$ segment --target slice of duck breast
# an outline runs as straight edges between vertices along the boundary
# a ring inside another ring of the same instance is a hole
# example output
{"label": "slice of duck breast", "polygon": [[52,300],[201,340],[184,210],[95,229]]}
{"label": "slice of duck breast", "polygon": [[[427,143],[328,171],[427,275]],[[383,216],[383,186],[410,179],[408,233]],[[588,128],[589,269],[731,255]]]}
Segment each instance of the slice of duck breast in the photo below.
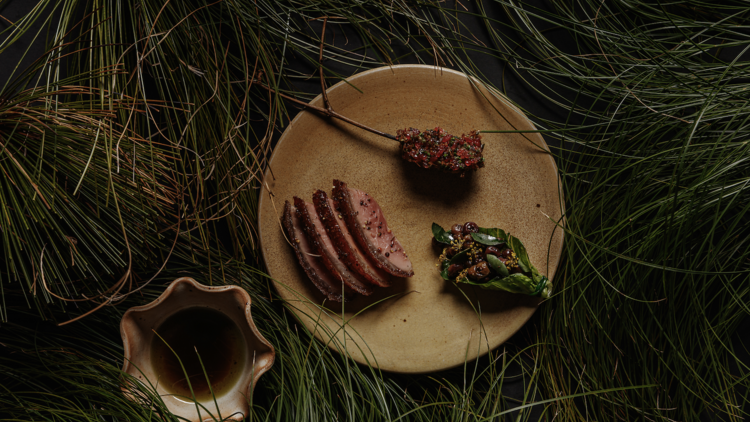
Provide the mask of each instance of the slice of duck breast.
{"label": "slice of duck breast", "polygon": [[303,227],[298,216],[296,208],[286,201],[282,218],[282,224],[286,232],[287,236],[295,251],[297,258],[305,272],[316,287],[330,300],[342,302],[342,288],[340,283],[325,266],[320,256],[316,255],[313,247],[305,236]]}
{"label": "slice of duck breast", "polygon": [[302,225],[308,238],[313,246],[316,253],[320,255],[325,265],[332,274],[341,282],[341,280],[350,288],[358,293],[365,295],[370,295],[373,291],[372,287],[367,283],[358,278],[358,276],[350,271],[345,264],[339,257],[334,246],[317,214],[312,203],[307,203],[298,197],[294,197],[294,204],[301,218]]}
{"label": "slice of duck breast", "polygon": [[332,241],[338,255],[351,271],[355,272],[362,276],[365,280],[377,286],[386,287],[390,285],[390,276],[368,260],[357,243],[352,237],[344,222],[343,217],[335,208],[338,208],[332,199],[327,196],[326,192],[318,189],[313,195],[313,202],[319,218],[323,224],[329,237]]}
{"label": "slice of duck breast", "polygon": [[338,180],[334,180],[333,198],[339,207],[350,232],[360,245],[363,251],[367,252],[372,261],[382,269],[391,274],[403,277],[411,277],[413,273],[412,265],[402,246],[388,226],[382,211],[376,200],[363,191],[348,187],[345,183]]}

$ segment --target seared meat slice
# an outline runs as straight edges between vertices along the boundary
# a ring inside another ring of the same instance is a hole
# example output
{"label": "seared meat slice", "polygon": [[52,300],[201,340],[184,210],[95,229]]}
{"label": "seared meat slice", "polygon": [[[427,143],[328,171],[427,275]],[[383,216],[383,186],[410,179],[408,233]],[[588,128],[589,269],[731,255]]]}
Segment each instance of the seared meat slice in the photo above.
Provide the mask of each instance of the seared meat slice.
{"label": "seared meat slice", "polygon": [[325,265],[332,274],[338,279],[339,285],[342,281],[349,287],[358,293],[365,295],[370,295],[373,291],[371,286],[358,278],[358,276],[350,271],[339,257],[322,223],[318,217],[313,204],[304,202],[301,198],[294,197],[294,204],[300,216],[303,227],[308,238],[313,246],[316,253],[320,255]]}
{"label": "seared meat slice", "polygon": [[372,261],[381,268],[391,274],[403,277],[409,277],[413,275],[412,265],[402,246],[388,227],[387,223],[380,208],[375,199],[371,197],[366,193],[356,189],[347,187],[346,183],[334,179],[333,198],[340,208],[343,217],[353,237],[357,240],[363,251],[367,252]]}
{"label": "seared meat slice", "polygon": [[328,271],[323,262],[321,257],[317,256],[312,246],[305,235],[296,208],[286,201],[282,218],[282,224],[286,232],[287,236],[293,247],[300,263],[305,272],[316,287],[330,300],[342,302],[342,290],[340,282]]}
{"label": "seared meat slice", "polygon": [[332,199],[328,197],[324,191],[318,190],[313,195],[313,202],[318,215],[324,226],[329,237],[332,241],[338,255],[350,270],[357,273],[369,282],[377,286],[386,287],[390,285],[389,275],[370,262],[362,251],[357,243],[352,237],[341,215],[336,209],[337,207]]}

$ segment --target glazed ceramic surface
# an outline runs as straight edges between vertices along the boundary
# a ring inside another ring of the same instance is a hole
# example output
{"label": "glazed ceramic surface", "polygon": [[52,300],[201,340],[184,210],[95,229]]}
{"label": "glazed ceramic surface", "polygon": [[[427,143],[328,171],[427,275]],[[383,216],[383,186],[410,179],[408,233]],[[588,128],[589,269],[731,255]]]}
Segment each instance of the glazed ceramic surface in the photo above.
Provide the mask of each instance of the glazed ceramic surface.
{"label": "glazed ceramic surface", "polygon": [[[152,351],[159,339],[153,332],[170,316],[180,311],[194,307],[213,309],[227,316],[238,328],[246,346],[241,349],[245,355],[239,360],[245,364],[236,380],[216,397],[219,413],[212,398],[199,402],[216,417],[220,413],[222,417],[240,420],[248,413],[248,404],[253,388],[260,376],[273,365],[275,353],[274,349],[259,333],[251,317],[251,300],[246,291],[236,286],[211,287],[202,285],[190,278],[180,278],[171,283],[162,295],[152,303],[129,309],[125,314],[121,322],[121,334],[123,339],[125,355],[123,371],[145,384],[154,386],[172,413],[191,421],[213,420],[203,408],[199,415],[194,402],[184,397],[178,397],[166,388],[164,382],[160,382],[160,369],[152,359]],[[223,347],[219,343],[215,347]]]}
{"label": "glazed ceramic surface", "polygon": [[[296,117],[283,134],[273,154],[259,208],[260,237],[265,261],[279,293],[309,330],[331,347],[340,348],[346,338],[346,349],[354,360],[394,372],[421,373],[449,368],[475,358],[502,344],[530,318],[539,302],[537,298],[464,286],[459,287],[442,279],[436,269],[437,257],[431,246],[431,225],[434,221],[447,229],[453,224],[473,221],[483,227],[500,227],[522,240],[535,267],[552,280],[562,252],[563,234],[554,221],[561,221],[563,202],[555,165],[540,134],[482,133],[487,167],[462,177],[419,168],[400,159],[398,143],[305,110]],[[390,227],[402,243],[414,266],[414,276],[377,290],[371,297],[359,296],[344,305],[326,302],[327,312],[320,309],[325,300],[306,277],[283,233],[279,221],[285,202],[296,195],[309,202],[314,189],[331,190],[334,177],[372,195],[381,205]],[[471,130],[535,130],[526,117],[499,95],[495,95],[460,73],[435,67],[406,65],[372,70],[357,75],[328,89],[328,97],[335,111],[364,124],[394,135],[398,129],[413,127],[423,130],[439,126],[458,136]],[[320,95],[311,104],[322,106]],[[349,323],[340,330],[344,318]],[[329,341],[334,336],[339,344]]]}

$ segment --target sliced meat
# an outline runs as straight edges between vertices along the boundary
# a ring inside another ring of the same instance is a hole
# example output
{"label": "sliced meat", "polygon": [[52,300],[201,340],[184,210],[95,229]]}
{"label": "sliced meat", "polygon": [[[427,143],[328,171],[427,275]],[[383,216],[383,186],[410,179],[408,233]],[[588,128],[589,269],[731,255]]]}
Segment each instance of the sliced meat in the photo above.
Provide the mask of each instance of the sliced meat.
{"label": "sliced meat", "polygon": [[368,253],[372,261],[382,269],[393,275],[404,277],[409,277],[413,275],[412,265],[402,246],[388,227],[381,209],[374,198],[359,190],[347,187],[346,183],[334,179],[333,198],[340,208],[349,230],[364,251]]}
{"label": "sliced meat", "polygon": [[299,215],[306,234],[311,243],[314,247],[315,252],[320,255],[326,267],[338,280],[342,280],[349,287],[358,293],[365,295],[370,295],[373,291],[372,287],[364,281],[360,280],[356,274],[352,273],[338,256],[331,240],[328,236],[322,223],[318,217],[313,204],[307,203],[298,197],[294,197],[294,203]]}
{"label": "sliced meat", "polygon": [[305,236],[303,227],[297,214],[296,208],[286,201],[282,218],[282,224],[286,232],[287,236],[293,247],[300,263],[305,272],[316,287],[330,300],[342,302],[342,290],[340,282],[328,271],[320,257],[315,254],[313,247]]}
{"label": "sliced meat", "polygon": [[313,195],[313,202],[317,213],[329,236],[338,255],[350,270],[360,275],[367,281],[377,286],[386,287],[390,285],[390,276],[376,265],[369,262],[357,243],[352,237],[341,215],[336,209],[337,207],[332,199],[327,196],[326,192],[318,189]]}

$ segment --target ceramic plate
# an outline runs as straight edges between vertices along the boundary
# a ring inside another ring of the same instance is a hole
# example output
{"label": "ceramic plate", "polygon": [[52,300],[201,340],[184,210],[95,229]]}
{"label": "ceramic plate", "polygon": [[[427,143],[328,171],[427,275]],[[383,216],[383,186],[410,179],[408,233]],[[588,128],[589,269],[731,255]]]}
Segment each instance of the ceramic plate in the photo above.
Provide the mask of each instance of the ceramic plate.
{"label": "ceramic plate", "polygon": [[[417,167],[400,159],[398,143],[306,110],[298,114],[284,132],[274,152],[259,206],[260,239],[264,258],[279,293],[303,324],[330,347],[338,348],[346,342],[346,350],[355,361],[395,372],[421,373],[450,368],[484,354],[506,341],[530,318],[540,301],[536,298],[445,283],[436,269],[437,256],[431,246],[431,224],[435,222],[445,227],[471,220],[483,227],[500,227],[523,240],[533,264],[553,281],[564,237],[553,221],[560,220],[563,203],[554,162],[539,134],[483,134],[486,167],[463,178]],[[286,201],[298,196],[309,202],[315,189],[331,191],[333,179],[339,179],[377,199],[389,224],[412,260],[415,275],[365,297],[359,296],[344,305],[328,302],[322,311],[323,298],[307,278],[283,234],[279,219]],[[439,127],[458,135],[473,130],[513,130],[508,121],[518,129],[534,130],[529,120],[500,95],[494,95],[460,73],[430,66],[405,65],[380,68],[361,73],[328,89],[329,99],[335,111],[363,124],[392,134],[405,127],[424,129]],[[320,95],[311,104],[323,106]]]}

